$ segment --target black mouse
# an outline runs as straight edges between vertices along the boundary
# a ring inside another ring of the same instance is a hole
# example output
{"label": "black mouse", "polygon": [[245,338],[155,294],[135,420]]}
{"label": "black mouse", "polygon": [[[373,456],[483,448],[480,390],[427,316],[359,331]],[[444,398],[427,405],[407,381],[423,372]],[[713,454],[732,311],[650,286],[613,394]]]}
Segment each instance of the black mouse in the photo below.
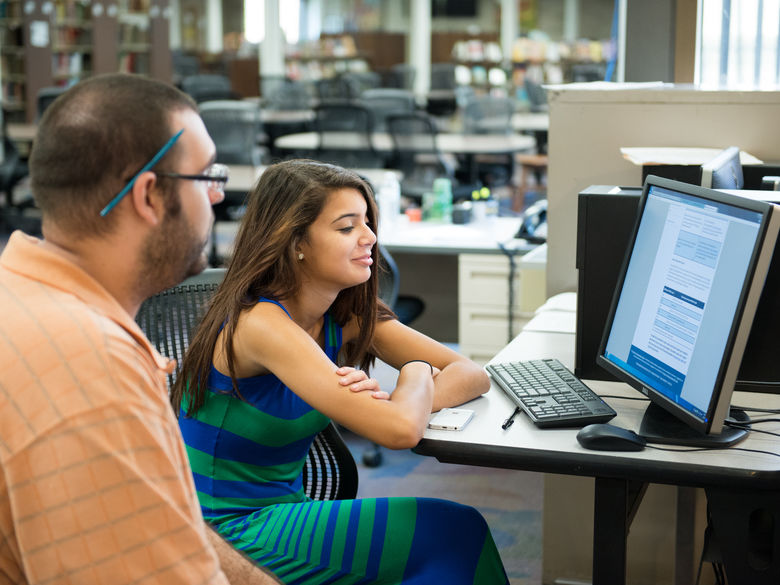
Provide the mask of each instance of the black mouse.
{"label": "black mouse", "polygon": [[610,424],[603,423],[599,424],[591,424],[584,427],[578,432],[576,436],[578,441],[584,448],[594,450],[619,451],[638,451],[643,450],[647,442],[645,439],[633,431],[625,429]]}

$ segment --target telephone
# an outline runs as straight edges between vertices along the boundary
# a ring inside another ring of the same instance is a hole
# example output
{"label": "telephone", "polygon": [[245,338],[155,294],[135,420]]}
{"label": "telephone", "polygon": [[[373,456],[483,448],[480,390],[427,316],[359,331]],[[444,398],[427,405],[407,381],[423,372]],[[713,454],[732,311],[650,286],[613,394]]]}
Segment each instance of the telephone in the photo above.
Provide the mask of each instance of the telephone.
{"label": "telephone", "polygon": [[521,224],[514,238],[522,238],[533,244],[540,244],[546,242],[547,230],[547,199],[542,199],[530,205],[522,215]]}

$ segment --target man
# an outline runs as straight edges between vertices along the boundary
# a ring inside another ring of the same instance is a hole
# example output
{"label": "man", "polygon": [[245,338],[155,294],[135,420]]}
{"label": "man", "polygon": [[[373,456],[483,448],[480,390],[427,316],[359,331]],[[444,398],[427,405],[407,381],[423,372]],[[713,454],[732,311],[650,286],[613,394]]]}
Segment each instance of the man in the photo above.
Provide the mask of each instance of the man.
{"label": "man", "polygon": [[0,583],[209,583],[278,583],[208,529],[202,519],[187,458],[167,396],[165,375],[173,365],[155,351],[132,318],[145,298],[206,267],[205,248],[213,220],[211,206],[223,199],[227,168],[214,164],[215,148],[190,98],[169,85],[135,76],[111,75],[93,78],[70,89],[48,108],[39,126],[30,161],[33,194],[42,214],[43,241],[15,232],[0,257],[0,455]]}

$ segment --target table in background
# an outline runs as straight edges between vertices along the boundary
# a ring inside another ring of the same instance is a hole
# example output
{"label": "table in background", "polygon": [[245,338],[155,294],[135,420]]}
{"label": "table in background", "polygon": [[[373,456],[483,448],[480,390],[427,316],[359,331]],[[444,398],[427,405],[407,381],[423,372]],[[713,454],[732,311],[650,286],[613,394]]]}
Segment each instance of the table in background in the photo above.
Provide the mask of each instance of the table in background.
{"label": "table in background", "polygon": [[[519,134],[491,135],[485,134],[438,133],[436,137],[438,148],[443,154],[462,155],[467,161],[471,182],[476,182],[477,170],[474,162],[476,155],[503,154],[513,154],[518,152],[529,151],[535,149],[535,141],[533,137]],[[274,145],[277,150],[315,152],[319,145],[319,137],[317,132],[305,132],[278,137]],[[360,134],[349,132],[332,133],[337,136],[341,148],[346,150],[351,149],[359,150],[364,148],[364,143]],[[391,153],[394,147],[391,134],[382,132],[376,132],[371,135],[372,144],[378,153]]]}
{"label": "table in background", "polygon": [[[748,517],[749,509],[762,508],[772,510],[780,518],[776,494],[780,484],[780,459],[770,453],[780,453],[780,440],[775,436],[753,433],[736,447],[766,451],[771,454],[750,453],[733,449],[713,451],[660,451],[648,448],[640,452],[589,451],[579,446],[575,436],[578,429],[538,429],[521,413],[509,429],[502,430],[501,425],[515,406],[495,385],[488,393],[468,404],[476,412],[472,422],[460,432],[427,430],[415,452],[436,457],[441,462],[526,470],[595,478],[593,542],[593,583],[609,585],[624,583],[626,578],[626,541],[631,522],[649,482],[706,488],[716,527],[727,522],[728,531],[735,530],[731,542],[719,541],[725,557],[749,541],[742,532],[753,519]],[[573,370],[575,336],[573,311],[552,311],[552,316],[541,313],[516,338],[494,357],[493,362],[556,357]],[[606,399],[619,414],[611,423],[624,428],[638,429],[647,403],[628,400]],[[676,525],[669,528],[671,539],[676,532],[678,555],[692,554],[692,519],[678,519]],[[734,396],[734,404],[780,408],[780,396],[737,392]],[[635,390],[620,382],[586,381],[598,394],[640,397]],[[780,543],[780,526],[774,526],[771,554],[774,559],[773,575],[765,581],[777,583]],[[681,566],[675,568],[677,583],[692,583],[694,571],[684,557]],[[762,425],[761,430],[779,432],[780,424]],[[753,575],[749,584],[758,585]]]}

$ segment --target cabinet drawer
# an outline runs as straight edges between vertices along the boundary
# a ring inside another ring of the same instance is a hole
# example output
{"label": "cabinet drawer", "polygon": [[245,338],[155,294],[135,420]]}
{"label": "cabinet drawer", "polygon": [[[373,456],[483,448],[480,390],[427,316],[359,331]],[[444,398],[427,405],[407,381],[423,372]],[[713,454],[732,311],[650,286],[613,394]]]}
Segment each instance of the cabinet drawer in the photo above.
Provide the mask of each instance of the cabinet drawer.
{"label": "cabinet drawer", "polygon": [[[509,259],[503,255],[487,254],[462,254],[459,258],[459,303],[478,303],[488,305],[495,305],[506,306],[509,298]],[[519,304],[521,295],[520,290],[520,271],[516,268],[513,285],[514,289],[514,303],[517,308]],[[514,260],[517,264],[519,256]]]}
{"label": "cabinet drawer", "polygon": [[[508,331],[507,312],[505,307],[497,307],[478,304],[460,304],[459,309],[459,344],[475,344],[497,348],[496,352],[508,343]],[[513,320],[513,335],[517,335],[530,319],[515,312]]]}

